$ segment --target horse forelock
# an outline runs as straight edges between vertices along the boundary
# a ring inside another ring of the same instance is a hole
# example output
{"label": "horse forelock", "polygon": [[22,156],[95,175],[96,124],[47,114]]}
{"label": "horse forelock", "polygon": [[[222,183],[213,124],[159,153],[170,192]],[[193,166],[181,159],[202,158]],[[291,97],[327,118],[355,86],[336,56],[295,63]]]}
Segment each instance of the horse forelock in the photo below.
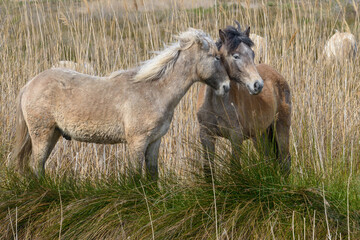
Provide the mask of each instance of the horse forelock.
{"label": "horse forelock", "polygon": [[176,62],[179,56],[180,52],[188,49],[195,44],[200,44],[204,50],[209,51],[212,49],[216,49],[216,46],[214,42],[207,34],[200,30],[190,28],[189,30],[182,33],[176,37],[178,41],[167,47],[153,58],[144,62],[143,63],[138,72],[133,79],[134,82],[139,82],[156,80],[160,78],[171,70]]}
{"label": "horse forelock", "polygon": [[[227,26],[223,31],[225,33],[226,39],[226,47],[229,52],[234,51],[238,47],[240,43],[244,43],[245,44],[249,47],[252,47],[254,44],[252,40],[243,32],[239,31],[235,27],[231,26]],[[224,43],[220,40],[222,39],[218,39],[218,40],[216,43],[217,49],[218,47],[219,50]]]}

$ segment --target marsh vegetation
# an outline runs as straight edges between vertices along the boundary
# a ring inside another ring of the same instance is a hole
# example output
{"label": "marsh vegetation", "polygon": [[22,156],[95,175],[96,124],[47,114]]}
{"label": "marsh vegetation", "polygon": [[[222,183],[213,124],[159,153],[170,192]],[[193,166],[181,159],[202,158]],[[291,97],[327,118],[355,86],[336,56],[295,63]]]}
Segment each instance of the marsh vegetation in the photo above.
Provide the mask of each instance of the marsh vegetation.
{"label": "marsh vegetation", "polygon": [[[56,238],[101,239],[238,239],[358,239],[360,235],[360,161],[360,63],[359,54],[349,61],[328,63],[323,54],[325,43],[334,34],[334,30],[349,31],[359,40],[359,1],[206,1],[201,5],[192,5],[185,1],[146,1],[68,1],[1,1],[0,10],[0,99],[0,239],[51,239]],[[290,134],[291,173],[288,178],[283,177],[271,159],[256,151],[250,142],[243,144],[241,154],[242,168],[234,172],[229,170],[230,142],[218,140],[216,152],[216,175],[212,183],[206,183],[201,174],[201,153],[195,107],[199,84],[193,86],[177,107],[170,129],[161,142],[159,163],[160,177],[157,187],[140,178],[134,178],[127,160],[126,145],[95,145],[60,139],[47,162],[47,176],[41,179],[20,176],[4,167],[11,157],[14,143],[16,98],[20,88],[35,75],[63,61],[91,64],[93,74],[105,76],[116,70],[131,68],[152,57],[154,51],[161,50],[163,45],[174,41],[173,36],[191,27],[201,29],[217,39],[219,29],[233,24],[235,19],[243,25],[251,25],[251,32],[266,38],[268,48],[264,60],[283,75],[290,85],[292,97],[292,122]]]}

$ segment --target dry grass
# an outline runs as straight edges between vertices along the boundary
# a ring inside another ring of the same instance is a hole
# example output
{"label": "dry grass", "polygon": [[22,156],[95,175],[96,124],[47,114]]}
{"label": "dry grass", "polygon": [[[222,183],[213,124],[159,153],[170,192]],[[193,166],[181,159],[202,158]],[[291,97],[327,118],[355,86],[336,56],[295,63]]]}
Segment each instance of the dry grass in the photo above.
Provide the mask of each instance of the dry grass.
{"label": "dry grass", "polygon": [[[135,66],[152,56],[151,51],[161,49],[164,43],[171,43],[172,36],[190,27],[201,28],[217,38],[217,26],[224,27],[236,19],[244,25],[250,25],[254,32],[267,38],[269,48],[265,61],[273,66],[289,81],[292,90],[293,114],[291,137],[291,151],[293,158],[293,171],[301,171],[309,167],[316,172],[329,173],[342,157],[345,164],[349,165],[349,155],[355,161],[359,142],[359,103],[360,93],[358,75],[359,57],[353,62],[342,65],[337,63],[326,64],[322,57],[324,44],[334,30],[351,30],[355,36],[359,36],[358,18],[354,7],[339,3],[304,2],[297,4],[290,1],[282,4],[242,4],[218,2],[218,10],[203,8],[192,9],[176,8],[155,12],[147,11],[104,12],[104,8],[95,8],[88,12],[77,11],[89,5],[99,4],[104,2],[91,1],[75,2],[25,1],[21,4],[12,2],[2,3],[1,10],[7,17],[2,19],[1,24],[2,28],[0,54],[3,60],[0,64],[1,90],[1,135],[0,144],[5,147],[5,154],[11,153],[14,131],[15,98],[20,88],[35,75],[62,60],[69,60],[79,63],[91,63],[98,75],[107,75],[118,69],[124,69]],[[72,169],[84,175],[94,175],[119,170],[125,163],[116,159],[124,159],[125,145],[104,146],[71,142],[60,140],[46,166],[58,174],[67,169]],[[177,110],[170,130],[162,142],[160,163],[163,171],[170,169],[180,169],[179,173],[193,165],[191,162],[199,158],[189,143],[197,143],[197,125],[195,114],[195,105],[198,86],[194,86],[183,100]],[[112,1],[105,1],[104,6],[108,6]],[[352,164],[357,167],[357,161]]]}
{"label": "dry grass", "polygon": [[[266,62],[279,71],[290,84],[292,92],[293,112],[291,134],[292,173],[301,179],[315,173],[325,181],[330,182],[343,172],[350,184],[359,171],[360,143],[360,104],[359,57],[352,61],[326,63],[322,55],[326,40],[334,33],[334,28],[343,31],[351,31],[359,40],[359,5],[357,1],[328,1],[246,1],[245,3],[221,1],[204,1],[205,8],[192,8],[187,1],[169,1],[162,10],[143,9],[149,7],[149,1],[125,1],[118,3],[117,7],[108,7],[116,1],[1,1],[0,11],[4,17],[0,19],[0,147],[0,151],[6,160],[10,156],[14,140],[14,132],[15,100],[20,88],[35,75],[63,60],[70,60],[79,63],[91,63],[97,75],[108,75],[115,70],[133,67],[152,56],[151,52],[162,48],[164,43],[173,42],[173,35],[185,30],[189,27],[199,28],[209,33],[215,40],[219,28],[232,24],[235,19],[244,25],[251,25],[251,31],[267,39],[268,47]],[[198,125],[195,115],[195,108],[198,85],[195,85],[189,92],[177,108],[170,130],[162,141],[160,159],[160,170],[162,175],[173,170],[180,176],[185,176],[199,167],[198,138]],[[47,163],[47,171],[60,176],[70,171],[85,177],[115,174],[125,168],[127,163],[120,160],[126,158],[126,145],[101,145],[69,142],[61,138]],[[269,220],[266,238],[270,238],[277,219]],[[312,220],[310,219],[307,226],[311,232]],[[126,2],[130,3],[128,7],[121,5]],[[216,3],[217,7],[206,8]]]}

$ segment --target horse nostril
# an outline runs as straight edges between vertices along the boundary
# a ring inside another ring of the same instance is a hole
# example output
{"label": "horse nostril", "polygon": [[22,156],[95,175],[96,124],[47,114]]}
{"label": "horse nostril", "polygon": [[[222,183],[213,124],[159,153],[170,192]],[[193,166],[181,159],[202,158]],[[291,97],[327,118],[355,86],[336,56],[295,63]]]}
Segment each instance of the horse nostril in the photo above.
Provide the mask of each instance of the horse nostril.
{"label": "horse nostril", "polygon": [[262,90],[263,86],[262,83],[261,85],[259,81],[256,81],[254,84],[254,89],[256,92],[260,92]]}
{"label": "horse nostril", "polygon": [[231,87],[227,85],[223,85],[224,92],[227,93],[229,92],[230,88]]}

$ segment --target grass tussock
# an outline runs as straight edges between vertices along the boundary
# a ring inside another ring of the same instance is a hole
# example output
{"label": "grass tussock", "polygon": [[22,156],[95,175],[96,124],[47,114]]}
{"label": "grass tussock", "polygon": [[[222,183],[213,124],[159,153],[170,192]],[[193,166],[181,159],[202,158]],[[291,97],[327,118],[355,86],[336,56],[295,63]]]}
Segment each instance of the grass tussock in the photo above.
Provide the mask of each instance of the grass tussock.
{"label": "grass tussock", "polygon": [[169,175],[167,180],[162,180],[157,184],[147,182],[135,176],[109,176],[99,179],[81,179],[70,175],[56,179],[49,177],[42,178],[24,177],[8,172],[1,184],[0,227],[3,237],[9,238],[18,237],[22,239],[30,236],[50,239],[58,237],[65,238],[96,239],[100,238],[163,239],[244,239],[269,238],[273,236],[281,236],[285,239],[291,238],[293,234],[320,239],[330,236],[347,236],[349,229],[358,236],[359,218],[356,194],[351,194],[350,209],[346,203],[347,191],[355,193],[359,186],[359,182],[351,184],[351,189],[347,189],[347,183],[341,180],[325,183],[314,181],[315,176],[309,179],[299,179],[298,176],[284,177],[276,167],[266,161],[259,163],[258,157],[243,155],[241,167],[239,163],[229,165],[229,159],[217,159],[217,163],[223,167],[217,174],[213,184],[206,183],[200,174],[193,176],[194,181],[190,183],[177,182]]}
{"label": "grass tussock", "polygon": [[[0,10],[3,17],[0,21],[0,168],[0,239],[51,239],[55,238],[72,239],[153,239],[321,239],[360,239],[360,207],[359,184],[360,134],[359,128],[360,108],[359,54],[352,60],[327,62],[323,55],[324,44],[336,30],[352,32],[359,40],[359,2],[352,1],[200,1],[195,5],[190,1],[114,1],[0,1]],[[201,174],[201,151],[198,145],[198,124],[194,115],[198,85],[191,88],[176,110],[170,130],[162,141],[159,161],[161,176],[157,185],[132,175],[124,145],[100,145],[71,142],[60,139],[46,164],[47,177],[41,179],[18,175],[6,169],[5,165],[11,160],[15,130],[15,100],[20,88],[35,75],[65,60],[77,63],[75,70],[105,76],[116,70],[131,68],[152,57],[152,52],[175,40],[173,36],[190,27],[203,29],[216,39],[219,29],[234,23],[235,18],[243,25],[251,25],[251,32],[265,37],[268,47],[262,59],[282,74],[291,86],[293,116],[290,140],[292,167],[289,177],[281,176],[273,158],[254,151],[251,143],[245,143],[234,164],[230,164],[229,144],[220,138],[217,142],[215,174],[212,185],[205,182]]]}

